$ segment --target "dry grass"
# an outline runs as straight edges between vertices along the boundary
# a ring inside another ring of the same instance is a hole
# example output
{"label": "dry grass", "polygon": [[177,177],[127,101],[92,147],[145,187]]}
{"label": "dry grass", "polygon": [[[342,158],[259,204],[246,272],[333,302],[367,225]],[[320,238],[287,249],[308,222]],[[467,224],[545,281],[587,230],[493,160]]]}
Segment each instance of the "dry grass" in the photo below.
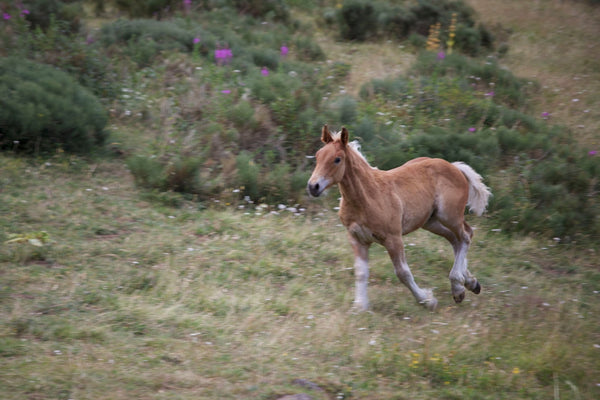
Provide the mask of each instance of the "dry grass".
{"label": "dry grass", "polygon": [[479,226],[469,263],[485,288],[480,296],[470,295],[462,306],[453,305],[447,275],[452,260],[450,245],[424,231],[406,237],[408,257],[419,284],[436,288],[440,309],[433,314],[420,307],[397,281],[383,248],[372,248],[370,293],[373,312],[357,314],[351,307],[353,290],[352,260],[344,231],[333,211],[319,211],[326,204],[313,204],[314,214],[300,217],[218,209],[199,212],[192,202],[176,209],[144,201],[118,160],[89,165],[79,158],[37,165],[2,156],[2,230],[20,233],[45,229],[53,241],[41,254],[25,252],[16,258],[15,247],[3,245],[0,251],[1,290],[0,373],[4,399],[243,398],[276,399],[286,394],[305,392],[317,399],[348,398],[372,399],[389,398],[549,398],[557,387],[567,397],[594,398],[599,367],[596,345],[600,342],[597,320],[600,277],[594,267],[595,250],[563,248],[535,240],[512,240],[492,231],[483,218],[471,220]]}
{"label": "dry grass", "polygon": [[[484,286],[480,296],[469,295],[462,305],[453,304],[447,275],[452,261],[450,245],[421,230],[406,238],[408,260],[420,285],[433,288],[441,304],[434,314],[416,305],[408,290],[399,284],[383,248],[374,246],[371,252],[370,313],[355,313],[352,307],[353,286],[352,259],[345,233],[328,203],[310,203],[311,214],[299,217],[221,208],[201,209],[183,199],[137,191],[121,159],[92,162],[62,155],[41,163],[0,156],[0,392],[5,399],[278,399],[286,394],[307,393],[315,399],[590,399],[599,397],[600,333],[598,325],[600,278],[597,266],[597,248],[570,247],[532,238],[506,238],[483,218],[469,218],[478,227],[469,258],[470,267]],[[575,76],[598,77],[597,59],[569,71],[559,52],[584,60],[585,45],[571,49],[568,40],[540,22],[540,11],[548,23],[565,24],[559,15],[586,8],[577,2],[471,2],[486,20],[514,28],[506,63],[520,75],[537,77],[542,84],[562,91],[543,90],[536,106],[575,126],[584,117],[583,140],[594,145],[597,136],[588,127],[598,123],[597,107],[582,116],[569,97],[586,88],[586,80],[571,80]],[[329,59],[353,65],[345,90],[355,94],[365,80],[400,73],[411,60],[395,43],[351,45],[329,42],[321,40]],[[28,245],[5,245],[8,233],[25,233],[46,230],[53,242],[41,249]],[[141,146],[150,135],[120,119],[114,121],[127,149]],[[596,10],[575,14],[584,24],[568,24],[587,41]],[[581,104],[595,104],[595,80],[579,98]],[[557,68],[544,64],[544,54],[563,65]],[[168,206],[176,199],[180,207]]]}
{"label": "dry grass", "polygon": [[600,8],[578,1],[545,0],[541,1],[520,1],[516,0],[502,1],[468,0],[478,13],[484,23],[488,24],[501,40],[505,39],[509,45],[509,52],[503,63],[518,76],[529,77],[538,81],[543,88],[534,105],[537,115],[547,111],[551,114],[553,122],[568,126],[591,150],[600,148],[600,96],[600,43],[598,39],[600,32]]}
{"label": "dry grass", "polygon": [[323,36],[317,40],[325,53],[329,62],[342,62],[350,65],[351,69],[344,88],[347,93],[356,96],[362,85],[374,79],[381,79],[384,77],[395,77],[400,75],[408,69],[416,57],[406,50],[406,45],[393,41],[375,43],[351,44],[333,41],[329,38]]}

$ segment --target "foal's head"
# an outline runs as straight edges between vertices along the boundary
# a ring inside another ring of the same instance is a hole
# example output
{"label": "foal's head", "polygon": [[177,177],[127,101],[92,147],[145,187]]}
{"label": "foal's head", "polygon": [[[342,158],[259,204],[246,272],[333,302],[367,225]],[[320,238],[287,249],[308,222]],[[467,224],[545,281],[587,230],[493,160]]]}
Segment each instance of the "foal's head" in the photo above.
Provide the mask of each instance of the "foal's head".
{"label": "foal's head", "polygon": [[331,135],[327,125],[325,125],[322,130],[321,140],[325,145],[316,154],[316,165],[311,177],[308,182],[307,190],[313,196],[317,197],[325,190],[331,186],[340,182],[344,176],[345,170],[348,145],[348,131],[344,126],[340,132]]}

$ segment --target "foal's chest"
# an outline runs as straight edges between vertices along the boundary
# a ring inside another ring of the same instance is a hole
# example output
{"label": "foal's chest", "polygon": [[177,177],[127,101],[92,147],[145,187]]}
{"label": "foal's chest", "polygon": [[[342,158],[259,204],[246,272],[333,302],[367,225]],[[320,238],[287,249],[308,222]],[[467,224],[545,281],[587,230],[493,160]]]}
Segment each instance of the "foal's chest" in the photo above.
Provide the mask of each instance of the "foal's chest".
{"label": "foal's chest", "polygon": [[350,234],[359,242],[363,244],[370,244],[374,242],[382,244],[384,237],[383,235],[377,232],[372,231],[369,227],[354,222],[347,225],[347,229]]}

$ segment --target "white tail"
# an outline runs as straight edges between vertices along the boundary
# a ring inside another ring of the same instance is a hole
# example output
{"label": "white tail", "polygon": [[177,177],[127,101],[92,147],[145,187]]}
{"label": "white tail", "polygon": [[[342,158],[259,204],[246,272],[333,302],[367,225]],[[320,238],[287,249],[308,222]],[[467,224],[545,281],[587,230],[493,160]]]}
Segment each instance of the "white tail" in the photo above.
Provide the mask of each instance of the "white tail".
{"label": "white tail", "polygon": [[462,172],[469,182],[469,192],[467,204],[469,206],[469,210],[479,216],[481,216],[487,207],[489,198],[491,195],[491,189],[485,185],[481,176],[470,166],[463,162],[455,162],[451,163],[458,168]]}

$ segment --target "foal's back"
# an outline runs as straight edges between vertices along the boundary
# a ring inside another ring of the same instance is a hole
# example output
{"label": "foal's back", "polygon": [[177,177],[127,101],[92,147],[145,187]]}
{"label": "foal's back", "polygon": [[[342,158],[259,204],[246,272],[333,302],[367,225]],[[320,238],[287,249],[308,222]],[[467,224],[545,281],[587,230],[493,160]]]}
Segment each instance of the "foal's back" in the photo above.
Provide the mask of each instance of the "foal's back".
{"label": "foal's back", "polygon": [[402,230],[404,234],[414,231],[424,225],[433,215],[459,212],[463,213],[467,202],[469,190],[468,181],[460,170],[450,163],[442,159],[422,157],[407,162],[401,166],[385,172],[388,177],[392,190],[401,198],[403,215],[402,222],[403,226]]}

